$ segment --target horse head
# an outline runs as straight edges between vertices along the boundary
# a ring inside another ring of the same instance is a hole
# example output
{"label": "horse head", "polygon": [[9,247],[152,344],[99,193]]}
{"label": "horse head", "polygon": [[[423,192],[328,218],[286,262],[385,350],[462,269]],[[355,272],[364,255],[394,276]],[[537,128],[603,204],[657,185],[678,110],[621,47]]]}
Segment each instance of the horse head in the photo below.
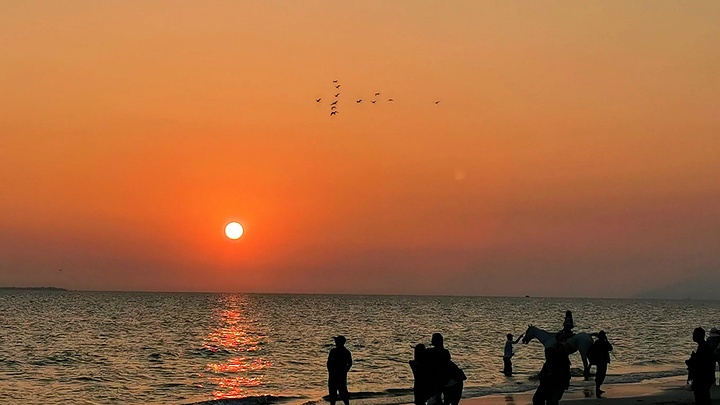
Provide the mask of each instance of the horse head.
{"label": "horse head", "polygon": [[536,328],[531,324],[530,324],[527,329],[522,339],[522,343],[525,344],[529,343],[535,336],[535,332],[534,334]]}

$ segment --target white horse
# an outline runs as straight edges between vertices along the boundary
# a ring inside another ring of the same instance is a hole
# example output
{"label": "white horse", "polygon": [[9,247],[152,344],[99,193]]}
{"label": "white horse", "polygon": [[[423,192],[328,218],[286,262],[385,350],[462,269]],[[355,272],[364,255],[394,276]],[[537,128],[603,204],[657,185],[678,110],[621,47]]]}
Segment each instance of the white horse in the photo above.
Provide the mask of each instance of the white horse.
{"label": "white horse", "polygon": [[[593,340],[590,334],[584,332],[580,332],[565,340],[566,347],[569,355],[579,350],[584,368],[584,376],[585,380],[589,380],[589,365],[587,357],[587,352],[593,342]],[[544,330],[530,324],[522,340],[523,343],[527,344],[534,338],[541,342],[545,348],[553,347],[556,342],[556,334]]]}

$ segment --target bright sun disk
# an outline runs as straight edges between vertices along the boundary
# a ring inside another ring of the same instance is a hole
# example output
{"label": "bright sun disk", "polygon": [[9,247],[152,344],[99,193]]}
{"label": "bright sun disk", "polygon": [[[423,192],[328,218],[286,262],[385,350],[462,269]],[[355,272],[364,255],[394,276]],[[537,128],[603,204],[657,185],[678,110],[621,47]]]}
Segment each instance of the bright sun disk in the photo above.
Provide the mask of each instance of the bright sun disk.
{"label": "bright sun disk", "polygon": [[225,228],[225,233],[227,237],[234,240],[240,238],[242,235],[244,231],[242,225],[236,222],[232,222],[228,224],[227,224]]}

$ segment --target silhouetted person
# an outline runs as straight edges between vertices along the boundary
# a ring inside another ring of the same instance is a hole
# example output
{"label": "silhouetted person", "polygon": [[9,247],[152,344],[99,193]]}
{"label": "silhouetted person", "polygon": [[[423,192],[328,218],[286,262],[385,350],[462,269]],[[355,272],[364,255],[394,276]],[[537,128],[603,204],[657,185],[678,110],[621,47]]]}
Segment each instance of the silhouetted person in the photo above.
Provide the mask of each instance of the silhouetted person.
{"label": "silhouetted person", "polygon": [[433,393],[431,386],[430,367],[428,356],[425,345],[421,344],[417,344],[414,348],[414,359],[409,361],[410,366],[413,373],[414,381],[413,391],[414,395],[414,404],[419,405],[424,405]]}
{"label": "silhouetted person", "polygon": [[522,334],[514,341],[512,340],[513,336],[512,334],[507,334],[507,339],[505,345],[503,358],[504,366],[503,373],[507,376],[512,376],[512,363],[511,359],[514,354],[513,351],[512,345],[516,344],[520,341],[524,334]]}
{"label": "silhouetted person", "polygon": [[563,328],[557,337],[557,340],[563,341],[574,335],[572,330],[575,326],[571,310],[567,310],[565,316],[563,323]]}
{"label": "silhouetted person", "polygon": [[606,377],[608,364],[610,363],[610,356],[609,352],[614,349],[608,340],[605,332],[601,330],[599,333],[595,334],[598,338],[588,350],[588,359],[591,365],[595,364],[597,369],[595,378],[596,390],[596,397],[599,399],[604,391],[600,389]]}
{"label": "silhouetted person", "polygon": [[431,340],[431,348],[427,350],[428,357],[430,368],[430,373],[432,392],[431,397],[435,397],[437,403],[442,403],[442,397],[443,391],[450,379],[450,370],[451,357],[449,351],[444,348],[444,341],[443,336],[439,333],[433,333]]}
{"label": "silhouetted person", "polygon": [[707,339],[707,342],[710,346],[714,354],[715,362],[720,365],[720,356],[717,349],[720,344],[720,332],[716,327],[712,327],[710,331],[709,335]]}
{"label": "silhouetted person", "polygon": [[467,379],[465,374],[454,362],[450,361],[449,362],[447,371],[450,378],[442,390],[443,395],[444,405],[458,405],[462,397],[463,385],[463,381]]}
{"label": "silhouetted person", "polygon": [[567,352],[562,343],[558,342],[553,346],[545,349],[545,362],[539,375],[540,383],[532,399],[534,405],[557,405],[562,397],[565,390],[569,387],[570,375],[570,363]]}
{"label": "silhouetted person", "polygon": [[467,378],[463,371],[451,360],[451,356],[448,350],[444,348],[444,341],[443,336],[439,333],[432,334],[432,348],[428,350],[430,361],[432,386],[434,387],[434,396],[437,402],[446,405],[458,405],[462,396],[463,382]]}
{"label": "silhouetted person", "polygon": [[340,335],[333,338],[337,346],[330,351],[327,362],[329,397],[330,404],[335,405],[338,394],[345,405],[349,405],[349,393],[347,387],[347,374],[352,365],[352,357],[350,351],[344,347],[346,340],[344,336]]}
{"label": "silhouetted person", "polygon": [[714,355],[709,345],[705,340],[705,330],[699,326],[693,332],[693,341],[699,344],[696,351],[692,353],[690,359],[686,361],[688,368],[689,376],[692,380],[692,388],[697,405],[711,405],[710,390],[715,381],[715,364]]}

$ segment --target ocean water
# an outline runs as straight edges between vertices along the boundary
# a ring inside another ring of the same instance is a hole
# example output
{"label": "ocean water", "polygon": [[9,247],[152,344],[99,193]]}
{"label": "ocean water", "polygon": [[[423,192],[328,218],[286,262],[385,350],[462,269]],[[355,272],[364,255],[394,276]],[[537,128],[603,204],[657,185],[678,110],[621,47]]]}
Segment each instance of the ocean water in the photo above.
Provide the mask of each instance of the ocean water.
{"label": "ocean water", "polygon": [[[553,331],[560,330],[565,310],[573,310],[577,331],[606,331],[614,349],[607,382],[627,382],[685,373],[684,361],[695,346],[690,336],[694,327],[720,326],[720,301],[690,301],[398,296],[143,293],[0,290],[0,404],[189,404],[228,398],[244,398],[237,403],[271,402],[318,403],[326,392],[326,359],[335,335],[344,334],[355,361],[348,378],[354,405],[411,403],[412,374],[408,364],[414,343],[429,343],[431,333],[442,332],[453,359],[467,374],[464,397],[533,389],[537,383],[533,378],[542,365],[543,353],[541,343],[518,344],[513,362],[516,373],[511,379],[500,373],[506,333],[521,334],[530,323]],[[572,354],[573,367],[582,367],[579,354]],[[575,377],[572,385],[588,384]]]}

